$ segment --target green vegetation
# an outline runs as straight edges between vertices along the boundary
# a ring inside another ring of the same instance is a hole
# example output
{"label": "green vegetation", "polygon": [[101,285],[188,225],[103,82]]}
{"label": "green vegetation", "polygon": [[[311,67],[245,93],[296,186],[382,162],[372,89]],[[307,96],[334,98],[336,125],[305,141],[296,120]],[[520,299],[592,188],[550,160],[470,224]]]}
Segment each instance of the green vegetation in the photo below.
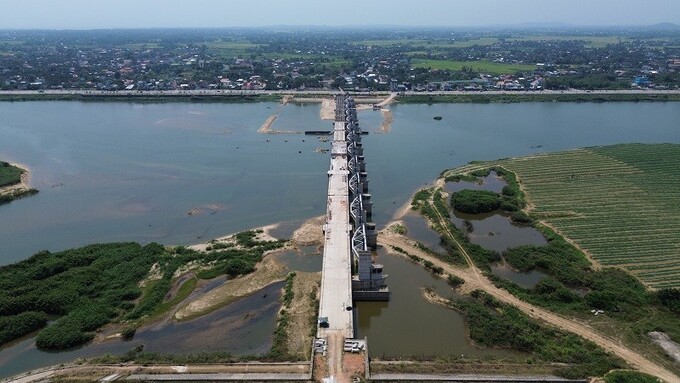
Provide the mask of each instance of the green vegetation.
{"label": "green vegetation", "polygon": [[[465,265],[466,261],[464,257],[458,249],[456,241],[462,244],[466,251],[479,267],[484,270],[490,270],[490,265],[501,260],[500,255],[496,252],[487,250],[476,244],[470,242],[467,236],[448,219],[450,215],[443,196],[440,191],[436,191],[432,189],[424,189],[417,192],[414,197],[411,204],[413,209],[417,210],[430,221],[432,228],[440,234],[440,244],[448,251],[446,255],[441,254],[429,251],[434,255],[443,260],[452,264]],[[446,226],[442,227],[440,221],[440,217],[445,217],[443,221]],[[453,237],[448,234],[451,233]]]}
{"label": "green vegetation", "polygon": [[[592,255],[611,264],[611,259],[628,249],[628,263],[625,267],[641,277],[652,275],[655,269],[660,269],[659,278],[673,277],[678,271],[672,265],[675,257],[663,255],[669,247],[674,248],[677,237],[670,234],[676,231],[678,211],[676,189],[680,176],[674,164],[680,159],[680,145],[645,145],[633,144],[591,148],[568,152],[474,164],[441,173],[441,178],[480,176],[488,169],[494,169],[509,182],[502,194],[515,198],[522,207],[526,198],[519,187],[518,176],[532,203],[530,214],[520,211],[516,215],[526,221],[543,220],[564,232],[575,232],[580,235],[572,238],[577,244],[602,242],[600,258],[590,249]],[[680,339],[680,290],[662,286],[658,291],[650,291],[634,276],[619,268],[594,269],[582,251],[546,226],[535,224],[547,240],[546,246],[521,246],[504,252],[503,257],[513,268],[523,272],[537,270],[547,274],[534,288],[526,289],[490,273],[488,259],[474,256],[463,233],[452,230],[453,236],[470,254],[474,261],[496,285],[505,289],[525,301],[566,315],[580,318],[604,333],[621,339],[631,347],[674,369],[659,347],[652,343],[647,334],[652,331],[664,332],[674,339]],[[604,310],[605,316],[594,317],[590,310]],[[648,261],[642,256],[647,254],[652,258]],[[511,171],[518,170],[517,176]]]}
{"label": "green vegetation", "polygon": [[465,281],[461,278],[451,274],[448,274],[447,279],[448,284],[455,288],[456,288],[464,284]]}
{"label": "green vegetation", "polygon": [[0,188],[17,184],[21,182],[21,176],[25,171],[15,166],[10,165],[9,163],[0,161]]}
{"label": "green vegetation", "polygon": [[[23,169],[13,166],[6,162],[0,161],[0,188],[16,185],[21,183],[21,177],[25,172]],[[14,200],[30,196],[38,193],[38,190],[34,189],[23,189],[23,188],[0,193],[0,205],[8,203]]]}
{"label": "green vegetation", "polygon": [[494,211],[500,208],[502,199],[500,195],[494,192],[483,190],[475,190],[465,189],[452,194],[451,199],[451,205],[454,209],[464,213],[475,214],[490,212]]}
{"label": "green vegetation", "polygon": [[676,192],[680,187],[680,145],[665,144],[657,145],[629,144],[604,147],[598,147],[531,157],[498,161],[501,166],[518,174],[535,207],[531,212],[531,216],[545,221],[569,238],[601,264],[607,266],[619,266],[628,270],[649,286],[655,288],[680,287],[680,260],[677,256],[677,249],[680,245],[680,237],[676,234],[680,228],[680,200]]}
{"label": "green vegetation", "polygon": [[516,308],[499,302],[486,293],[479,291],[473,291],[469,298],[449,301],[450,306],[462,312],[470,329],[470,337],[478,344],[490,347],[497,347],[508,348],[528,353],[538,360],[550,363],[564,363],[568,365],[559,369],[555,372],[567,378],[579,378],[603,375],[612,369],[624,367],[623,361],[607,353],[593,343],[585,340],[576,335],[544,326],[533,320]]}
{"label": "green vegetation", "polygon": [[519,72],[532,71],[536,69],[535,65],[517,64],[510,64],[493,62],[481,60],[479,61],[454,61],[444,60],[422,59],[413,59],[411,62],[411,68],[426,68],[440,70],[444,70],[461,71],[468,67],[477,72],[496,74],[513,74]]}
{"label": "green vegetation", "polygon": [[[144,246],[133,243],[98,244],[52,254],[44,251],[16,264],[0,267],[0,324],[5,323],[12,326],[0,326],[0,345],[46,326],[46,315],[60,316],[56,321],[38,333],[36,343],[40,349],[59,350],[75,346],[90,341],[97,329],[111,322],[131,321],[128,326],[128,335],[133,336],[137,320],[162,314],[187,297],[196,286],[197,278],[190,278],[181,285],[174,294],[169,294],[177,270],[191,263],[205,269],[199,274],[216,276],[224,274],[235,276],[252,272],[265,251],[283,246],[284,241],[258,241],[254,230],[235,235],[238,248],[225,251],[213,251],[205,254],[179,247],[169,251],[157,243]],[[139,285],[148,275],[153,266],[159,277],[146,282],[141,290]]]}
{"label": "green vegetation", "polygon": [[393,224],[390,228],[394,233],[402,235],[406,235],[407,233],[407,229],[404,225],[398,224]]}
{"label": "green vegetation", "polygon": [[657,378],[643,373],[632,371],[624,371],[619,370],[608,373],[604,378],[605,383],[661,383],[661,380]]}
{"label": "green vegetation", "polygon": [[[45,349],[62,349],[89,341],[93,336],[92,332],[116,317],[124,314],[141,293],[137,285],[147,274],[152,264],[159,261],[166,252],[161,245],[153,244],[143,246],[131,243],[116,243],[103,245],[94,245],[53,254],[43,251],[22,262],[0,268],[0,319],[29,312],[39,312],[62,317],[37,335],[36,342],[39,347]],[[35,330],[35,326],[25,326],[25,333]]]}
{"label": "green vegetation", "polygon": [[0,194],[0,205],[8,203],[14,200],[23,198],[34,195],[38,193],[38,189],[29,189],[27,190],[18,190],[3,194]]}
{"label": "green vegetation", "polygon": [[23,312],[17,315],[0,317],[0,345],[25,335],[42,328],[47,324],[48,316],[42,312],[29,312]]}
{"label": "green vegetation", "polygon": [[[436,49],[459,48],[470,47],[475,45],[484,46],[491,45],[497,42],[499,39],[492,37],[479,37],[481,38],[455,40],[451,39],[432,39],[434,40],[412,38],[396,39],[363,40],[354,42],[355,45],[373,46],[386,47],[405,46],[409,46],[413,49]],[[427,53],[424,51],[412,51],[408,53],[418,54]]]}
{"label": "green vegetation", "polygon": [[287,328],[290,320],[290,316],[288,312],[292,301],[294,297],[293,284],[297,273],[293,272],[287,275],[282,302],[282,307],[277,322],[277,326],[274,332],[274,335],[272,347],[269,353],[270,358],[277,360],[283,360],[288,358],[289,354],[287,344]]}
{"label": "green vegetation", "polygon": [[113,364],[133,362],[142,365],[149,364],[172,365],[194,364],[207,363],[234,363],[247,361],[260,360],[267,361],[267,356],[248,355],[240,356],[235,356],[227,352],[208,352],[192,354],[178,354],[150,352],[144,352],[142,346],[137,346],[126,353],[122,355],[106,355],[88,360],[94,364]]}

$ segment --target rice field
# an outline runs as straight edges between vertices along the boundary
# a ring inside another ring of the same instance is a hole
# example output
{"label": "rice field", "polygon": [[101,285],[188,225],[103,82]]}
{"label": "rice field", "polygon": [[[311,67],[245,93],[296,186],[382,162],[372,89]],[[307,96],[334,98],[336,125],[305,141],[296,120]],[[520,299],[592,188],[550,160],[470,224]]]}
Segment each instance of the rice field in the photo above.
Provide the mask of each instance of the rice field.
{"label": "rice field", "polygon": [[411,68],[429,68],[439,70],[450,70],[457,71],[462,70],[463,67],[468,67],[481,72],[496,74],[513,74],[517,72],[521,72],[532,71],[536,69],[536,65],[523,64],[501,63],[487,61],[483,60],[473,61],[455,61],[431,59],[413,59],[411,62]]}
{"label": "rice field", "polygon": [[503,160],[498,163],[518,176],[528,198],[532,215],[548,224],[573,241],[602,266],[615,266],[627,269],[648,286],[654,288],[680,287],[680,145],[662,144],[658,145],[626,144],[612,146],[588,148],[571,151]]}

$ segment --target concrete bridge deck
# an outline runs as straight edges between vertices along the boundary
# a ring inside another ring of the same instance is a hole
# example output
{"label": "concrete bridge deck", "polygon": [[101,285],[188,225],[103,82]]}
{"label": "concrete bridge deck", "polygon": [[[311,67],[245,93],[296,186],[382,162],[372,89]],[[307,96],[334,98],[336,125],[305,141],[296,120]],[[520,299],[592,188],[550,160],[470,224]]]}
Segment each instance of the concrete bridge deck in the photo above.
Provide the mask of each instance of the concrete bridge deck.
{"label": "concrete bridge deck", "polygon": [[354,334],[352,303],[351,267],[350,239],[351,225],[349,215],[348,163],[345,123],[341,122],[335,122],[334,127],[330,169],[328,173],[328,195],[326,223],[324,227],[325,235],[319,317],[327,319],[328,328],[319,327],[318,337],[326,337],[337,334],[345,338],[352,338]]}

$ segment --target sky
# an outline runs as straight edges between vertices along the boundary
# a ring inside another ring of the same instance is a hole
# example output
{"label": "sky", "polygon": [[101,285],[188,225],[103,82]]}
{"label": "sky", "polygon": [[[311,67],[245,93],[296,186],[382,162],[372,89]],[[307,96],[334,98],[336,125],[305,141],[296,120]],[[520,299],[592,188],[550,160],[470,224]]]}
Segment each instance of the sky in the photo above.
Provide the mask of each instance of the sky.
{"label": "sky", "polygon": [[537,22],[574,24],[578,26],[647,25],[665,22],[680,24],[680,0],[419,0],[193,0],[189,1],[159,0],[0,0],[0,29],[97,29],[101,28],[230,27],[288,25],[346,26],[361,25],[449,26],[454,27],[519,24]]}

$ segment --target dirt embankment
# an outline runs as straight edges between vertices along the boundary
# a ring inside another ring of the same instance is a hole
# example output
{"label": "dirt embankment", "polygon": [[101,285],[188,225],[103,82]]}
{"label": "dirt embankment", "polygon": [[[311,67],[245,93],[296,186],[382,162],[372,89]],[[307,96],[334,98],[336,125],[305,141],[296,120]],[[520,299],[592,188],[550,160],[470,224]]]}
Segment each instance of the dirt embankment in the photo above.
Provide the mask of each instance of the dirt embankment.
{"label": "dirt embankment", "polygon": [[288,350],[291,355],[295,355],[304,360],[309,357],[310,349],[316,324],[318,293],[320,287],[321,277],[321,273],[296,272],[296,276],[293,282],[293,290],[294,296],[289,309],[289,323],[287,329]]}
{"label": "dirt embankment", "polygon": [[306,246],[324,243],[323,225],[325,224],[325,216],[320,216],[308,220],[299,228],[293,232],[292,242],[297,245]]}
{"label": "dirt embankment", "polygon": [[305,132],[299,131],[286,131],[274,130],[273,127],[274,124],[279,115],[282,111],[289,103],[294,101],[294,97],[289,95],[283,97],[281,105],[277,109],[274,113],[268,117],[262,125],[257,131],[258,133],[263,134],[301,134]]}
{"label": "dirt embankment", "polygon": [[[586,324],[573,319],[569,319],[521,300],[507,291],[497,287],[472,264],[465,268],[456,267],[440,260],[421,250],[412,241],[407,238],[389,231],[382,231],[378,237],[379,244],[385,247],[394,254],[400,254],[391,249],[391,246],[399,247],[411,254],[429,261],[435,265],[443,268],[445,272],[462,278],[465,282],[460,291],[464,293],[474,290],[483,290],[495,298],[505,303],[513,305],[530,317],[549,324],[562,330],[571,332],[595,343],[599,346],[623,359],[632,367],[640,371],[663,379],[668,382],[680,382],[680,378],[670,371],[618,342],[601,334]],[[469,260],[469,255],[460,247],[459,249]]]}
{"label": "dirt embankment", "polygon": [[332,99],[322,99],[321,103],[320,118],[323,120],[328,120],[333,121],[335,118],[335,101]]}
{"label": "dirt embankment", "polygon": [[259,128],[257,132],[263,134],[267,134],[272,133],[272,126],[278,117],[278,116],[279,115],[275,114],[268,117],[260,128]]}
{"label": "dirt embankment", "polygon": [[381,108],[390,104],[394,102],[394,101],[398,95],[398,93],[391,93],[389,96],[380,102],[376,104],[377,107],[381,107]]}

